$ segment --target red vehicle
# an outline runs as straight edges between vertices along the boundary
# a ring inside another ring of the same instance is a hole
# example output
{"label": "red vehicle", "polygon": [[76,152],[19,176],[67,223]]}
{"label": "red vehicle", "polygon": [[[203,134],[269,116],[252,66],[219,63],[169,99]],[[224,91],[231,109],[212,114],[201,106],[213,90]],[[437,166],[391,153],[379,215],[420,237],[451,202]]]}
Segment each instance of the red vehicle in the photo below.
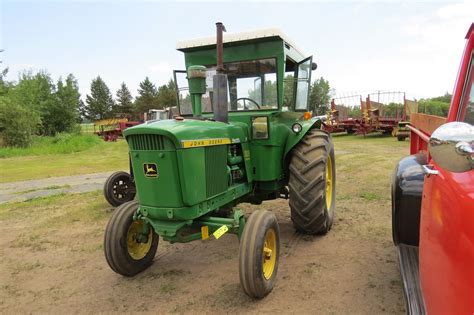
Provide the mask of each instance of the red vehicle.
{"label": "red vehicle", "polygon": [[474,22],[466,35],[467,41],[447,118],[414,113],[409,126],[410,132],[410,156],[403,158],[397,165],[392,184],[392,220],[393,240],[398,249],[400,266],[407,305],[407,314],[474,314],[474,144]]}
{"label": "red vehicle", "polygon": [[115,141],[122,136],[122,132],[127,128],[132,127],[141,123],[142,122],[136,121],[129,121],[126,119],[108,119],[99,121],[94,124],[94,129],[99,129],[95,131],[96,134],[104,139],[104,141]]}

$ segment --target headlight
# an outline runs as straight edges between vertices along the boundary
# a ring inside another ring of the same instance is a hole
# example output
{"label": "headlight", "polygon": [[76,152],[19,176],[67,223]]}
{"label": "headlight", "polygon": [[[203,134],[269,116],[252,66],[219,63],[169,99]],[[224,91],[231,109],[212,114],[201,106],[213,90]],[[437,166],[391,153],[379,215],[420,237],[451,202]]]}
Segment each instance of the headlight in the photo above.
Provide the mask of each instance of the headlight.
{"label": "headlight", "polygon": [[300,131],[301,133],[302,127],[299,123],[295,123],[292,125],[292,129],[294,133],[298,134]]}

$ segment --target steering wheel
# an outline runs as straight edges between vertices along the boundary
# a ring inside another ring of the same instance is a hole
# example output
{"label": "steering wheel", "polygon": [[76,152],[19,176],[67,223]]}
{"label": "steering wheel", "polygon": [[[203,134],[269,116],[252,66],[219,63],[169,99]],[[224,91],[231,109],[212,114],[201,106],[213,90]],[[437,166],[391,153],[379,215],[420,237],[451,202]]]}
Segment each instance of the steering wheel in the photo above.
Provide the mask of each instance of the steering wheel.
{"label": "steering wheel", "polygon": [[241,100],[244,102],[244,109],[246,110],[250,109],[246,106],[246,101],[248,101],[254,104],[255,104],[255,105],[258,109],[262,109],[261,108],[257,102],[250,98],[244,97],[240,97],[242,98],[238,98],[232,102],[234,103],[232,104],[236,104],[237,106],[237,102]]}

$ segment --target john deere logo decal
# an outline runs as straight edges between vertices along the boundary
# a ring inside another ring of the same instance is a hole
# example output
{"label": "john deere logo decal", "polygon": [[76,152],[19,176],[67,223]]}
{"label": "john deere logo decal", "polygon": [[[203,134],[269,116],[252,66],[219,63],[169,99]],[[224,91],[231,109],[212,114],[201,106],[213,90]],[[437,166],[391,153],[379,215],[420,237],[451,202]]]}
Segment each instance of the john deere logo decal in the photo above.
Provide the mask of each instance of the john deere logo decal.
{"label": "john deere logo decal", "polygon": [[152,163],[145,163],[144,166],[144,173],[146,177],[158,177],[158,169],[156,164]]}
{"label": "john deere logo decal", "polygon": [[211,146],[228,144],[232,143],[230,138],[214,138],[212,139],[206,139],[186,140],[181,140],[182,146],[184,148],[191,148],[196,147]]}

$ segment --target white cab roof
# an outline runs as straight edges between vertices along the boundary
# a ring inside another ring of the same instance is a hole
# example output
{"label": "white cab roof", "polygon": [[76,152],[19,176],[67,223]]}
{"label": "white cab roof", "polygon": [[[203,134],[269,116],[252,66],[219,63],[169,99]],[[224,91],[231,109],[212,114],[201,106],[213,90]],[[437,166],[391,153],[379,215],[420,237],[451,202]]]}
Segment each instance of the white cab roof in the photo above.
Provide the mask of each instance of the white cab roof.
{"label": "white cab roof", "polygon": [[[262,38],[275,37],[279,37],[284,41],[302,54],[302,51],[295,46],[290,38],[280,30],[277,28],[266,28],[262,29],[240,32],[236,33],[231,33],[223,32],[223,42],[226,43],[242,41],[258,39]],[[183,50],[191,48],[207,46],[216,45],[216,36],[208,36],[210,37],[205,37],[181,41],[177,42],[176,49],[179,50]]]}

